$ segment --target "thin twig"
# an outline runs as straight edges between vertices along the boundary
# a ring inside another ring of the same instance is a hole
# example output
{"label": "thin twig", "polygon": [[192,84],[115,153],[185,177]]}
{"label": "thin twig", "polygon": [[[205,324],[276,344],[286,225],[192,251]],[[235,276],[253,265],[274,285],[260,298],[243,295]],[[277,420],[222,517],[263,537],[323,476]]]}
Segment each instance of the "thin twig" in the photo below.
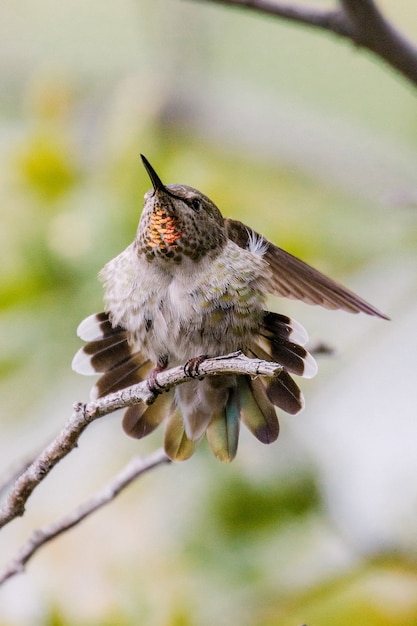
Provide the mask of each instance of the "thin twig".
{"label": "thin twig", "polygon": [[410,41],[387,20],[377,5],[373,0],[340,0],[340,8],[335,10],[324,10],[316,8],[294,5],[278,1],[264,0],[196,0],[202,2],[226,5],[246,9],[329,31],[350,40],[357,46],[365,48],[383,60],[410,80],[413,84],[417,86],[417,46]]}
{"label": "thin twig", "polygon": [[[14,483],[3,505],[0,509],[0,529],[15,518],[24,514],[26,503],[33,491],[45,478],[57,463],[75,448],[79,438],[85,429],[92,421],[117,410],[142,402],[150,405],[155,399],[155,393],[150,390],[147,381],[140,383],[104,397],[88,404],[79,403],[75,404],[73,413],[62,430],[52,442],[48,445]],[[199,378],[224,373],[246,374],[252,376],[265,376],[272,377],[282,370],[282,366],[276,363],[248,358],[241,353],[233,354],[204,360],[199,366],[198,371]],[[160,373],[156,376],[156,385],[162,390],[190,380],[190,376],[185,373],[183,366],[179,366]]]}
{"label": "thin twig", "polygon": [[0,510],[0,528],[19,516],[23,516],[25,509],[25,504],[35,488],[49,473],[55,465],[71,451],[76,445],[81,434],[87,426],[92,420],[86,411],[86,405],[79,403],[74,406],[74,412],[62,430],[54,440],[42,451],[22,474],[17,478]]}
{"label": "thin twig", "polygon": [[145,458],[137,457],[133,458],[120,473],[89,499],[69,513],[56,521],[34,531],[29,539],[21,548],[16,555],[0,573],[0,585],[10,578],[24,571],[25,565],[40,548],[50,541],[78,524],[93,513],[115,499],[119,493],[140,476],[158,466],[170,462],[162,447]]}
{"label": "thin twig", "polygon": [[1,501],[10,488],[28,467],[32,464],[36,457],[38,453],[36,454],[33,453],[25,458],[20,459],[18,463],[15,464],[7,470],[5,474],[0,477],[0,501]]}
{"label": "thin twig", "polygon": [[351,36],[348,24],[340,10],[333,10],[313,8],[302,6],[295,6],[291,4],[278,2],[267,0],[196,0],[198,1],[231,6],[253,10],[257,12],[275,16],[291,21],[331,31],[339,35],[349,37]]}

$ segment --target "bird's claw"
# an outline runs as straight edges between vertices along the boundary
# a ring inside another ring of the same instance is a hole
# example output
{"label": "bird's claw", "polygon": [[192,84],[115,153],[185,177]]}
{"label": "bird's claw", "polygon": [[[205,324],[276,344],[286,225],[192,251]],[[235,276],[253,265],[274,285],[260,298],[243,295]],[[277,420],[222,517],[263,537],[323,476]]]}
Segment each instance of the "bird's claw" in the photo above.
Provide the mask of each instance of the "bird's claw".
{"label": "bird's claw", "polygon": [[156,396],[162,393],[163,387],[159,384],[157,380],[157,375],[165,368],[156,366],[148,375],[147,380],[148,387],[151,393]]}
{"label": "bird's claw", "polygon": [[194,378],[198,378],[200,374],[199,367],[203,361],[207,358],[207,355],[200,355],[200,356],[192,358],[187,361],[184,366],[184,373],[187,377]]}

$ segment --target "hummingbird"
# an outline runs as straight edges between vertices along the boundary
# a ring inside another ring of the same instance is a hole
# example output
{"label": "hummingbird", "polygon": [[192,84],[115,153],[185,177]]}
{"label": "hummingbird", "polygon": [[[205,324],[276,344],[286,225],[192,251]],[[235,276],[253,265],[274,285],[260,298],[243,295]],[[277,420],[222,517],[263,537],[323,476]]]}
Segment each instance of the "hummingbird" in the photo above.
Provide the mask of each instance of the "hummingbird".
{"label": "hummingbird", "polygon": [[106,264],[98,275],[104,286],[104,312],[90,315],[77,328],[78,336],[86,342],[73,359],[72,367],[77,373],[101,375],[91,392],[91,398],[96,399],[147,379],[155,391],[155,374],[168,367],[198,363],[199,358],[219,356],[241,350],[246,356],[279,363],[284,369],[272,379],[253,378],[243,375],[225,374],[192,380],[158,395],[154,403],[133,405],[125,411],[122,423],[126,434],[139,439],[152,432],[161,422],[165,421],[164,447],[168,456],[175,461],[189,459],[204,434],[214,455],[222,461],[231,461],[236,455],[241,421],[261,443],[268,444],[276,440],[280,431],[276,407],[290,414],[297,414],[304,406],[304,398],[292,375],[312,378],[318,372],[315,360],[305,347],[309,337],[302,325],[285,315],[266,310],[265,305],[267,294],[297,299],[309,304],[389,319],[383,313],[352,292],[272,243],[248,226],[239,221],[223,217],[216,205],[203,193],[187,185],[173,184],[165,185],[147,159],[140,155],[153,187],[147,192],[135,239],[125,250]]}

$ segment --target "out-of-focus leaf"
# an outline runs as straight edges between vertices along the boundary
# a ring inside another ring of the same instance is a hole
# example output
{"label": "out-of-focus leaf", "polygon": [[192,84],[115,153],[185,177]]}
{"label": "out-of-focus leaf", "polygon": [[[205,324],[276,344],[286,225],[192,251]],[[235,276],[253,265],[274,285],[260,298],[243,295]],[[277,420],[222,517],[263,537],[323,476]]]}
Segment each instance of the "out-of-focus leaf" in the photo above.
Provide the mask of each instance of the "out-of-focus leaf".
{"label": "out-of-focus leaf", "polygon": [[69,147],[61,139],[46,131],[38,131],[20,147],[15,157],[16,168],[18,176],[29,191],[34,193],[42,200],[46,202],[52,202],[58,199],[67,192],[75,184],[77,177],[77,172],[71,157]]}

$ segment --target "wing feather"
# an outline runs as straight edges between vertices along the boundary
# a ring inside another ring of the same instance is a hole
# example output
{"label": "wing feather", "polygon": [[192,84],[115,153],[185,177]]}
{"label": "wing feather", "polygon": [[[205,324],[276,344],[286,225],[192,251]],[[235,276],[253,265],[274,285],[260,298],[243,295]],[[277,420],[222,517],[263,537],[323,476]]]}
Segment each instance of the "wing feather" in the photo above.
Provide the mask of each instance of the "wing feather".
{"label": "wing feather", "polygon": [[[339,309],[354,313],[361,312],[384,319],[389,319],[386,315],[354,293],[294,256],[268,241],[263,240],[267,243],[263,257],[269,264],[272,274],[269,284],[269,292],[273,295],[286,297],[300,300],[309,304],[319,305],[329,309]],[[237,220],[225,219],[225,224],[229,238],[242,248],[247,248],[254,239],[262,237],[255,231]]]}

